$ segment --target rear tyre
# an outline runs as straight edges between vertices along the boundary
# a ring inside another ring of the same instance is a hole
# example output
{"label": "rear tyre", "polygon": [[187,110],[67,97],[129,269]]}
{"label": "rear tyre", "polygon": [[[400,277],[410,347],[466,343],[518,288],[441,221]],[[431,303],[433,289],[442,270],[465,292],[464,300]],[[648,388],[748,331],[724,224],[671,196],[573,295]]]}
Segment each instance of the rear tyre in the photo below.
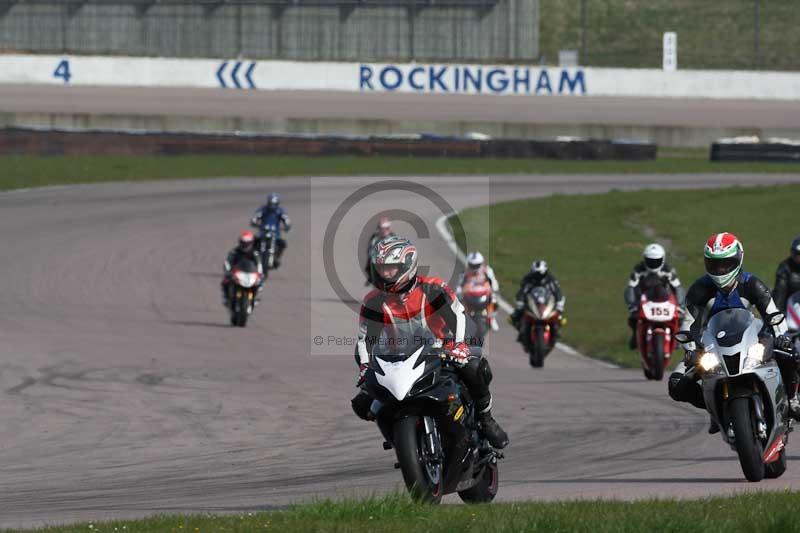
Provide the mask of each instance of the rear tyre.
{"label": "rear tyre", "polygon": [[653,348],[650,354],[650,358],[649,362],[651,379],[660,381],[663,379],[664,371],[663,367],[664,355],[664,337],[663,333],[656,333],[653,337],[652,342],[653,344]]}
{"label": "rear tyre", "polygon": [[499,469],[496,461],[485,466],[476,484],[469,488],[458,492],[460,498],[466,503],[487,503],[492,501],[495,497],[497,493],[499,484]]}
{"label": "rear tyre", "polygon": [[763,452],[762,446],[755,433],[755,421],[751,411],[750,398],[735,398],[728,405],[735,436],[735,445],[742,470],[747,480],[753,482],[761,481],[765,475],[765,467],[762,456]]}
{"label": "rear tyre", "polygon": [[771,463],[765,465],[765,478],[770,479],[774,479],[780,477],[785,471],[787,467],[787,463],[786,450],[784,449],[780,452],[778,460]]}
{"label": "rear tyre", "polygon": [[443,489],[443,478],[440,468],[438,480],[432,480],[423,465],[424,457],[420,448],[423,441],[424,429],[418,416],[409,416],[396,421],[393,428],[394,445],[406,487],[414,499],[421,502],[437,504],[441,501]]}

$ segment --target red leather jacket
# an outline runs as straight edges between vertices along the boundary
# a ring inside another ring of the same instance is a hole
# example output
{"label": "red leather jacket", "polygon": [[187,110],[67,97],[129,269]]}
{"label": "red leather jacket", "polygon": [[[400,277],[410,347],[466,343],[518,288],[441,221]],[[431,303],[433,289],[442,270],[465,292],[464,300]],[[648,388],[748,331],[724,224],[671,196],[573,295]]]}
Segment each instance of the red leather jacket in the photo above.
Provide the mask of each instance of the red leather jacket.
{"label": "red leather jacket", "polygon": [[447,284],[441,278],[417,276],[410,290],[400,293],[391,293],[378,290],[373,290],[365,296],[360,312],[358,340],[356,350],[357,359],[363,364],[368,362],[373,347],[386,327],[408,328],[412,331],[425,330],[432,332],[436,337],[445,341],[453,340],[457,343],[464,341],[466,320],[463,307]]}

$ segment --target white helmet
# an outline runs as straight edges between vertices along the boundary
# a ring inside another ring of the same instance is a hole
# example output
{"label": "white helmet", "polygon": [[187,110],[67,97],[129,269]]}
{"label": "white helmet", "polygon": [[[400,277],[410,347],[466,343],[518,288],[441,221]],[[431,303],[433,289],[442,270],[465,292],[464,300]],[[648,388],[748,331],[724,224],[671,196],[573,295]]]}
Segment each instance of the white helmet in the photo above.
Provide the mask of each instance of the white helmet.
{"label": "white helmet", "polygon": [[531,265],[531,272],[539,276],[540,277],[544,277],[547,273],[549,268],[547,262],[543,260],[534,260]]}
{"label": "white helmet", "polygon": [[485,260],[483,255],[480,252],[476,251],[469,254],[466,259],[468,268],[472,270],[476,270],[483,265]]}
{"label": "white helmet", "polygon": [[651,243],[646,246],[643,253],[644,260],[646,268],[651,271],[658,271],[663,267],[665,260],[666,253],[664,247],[656,243]]}

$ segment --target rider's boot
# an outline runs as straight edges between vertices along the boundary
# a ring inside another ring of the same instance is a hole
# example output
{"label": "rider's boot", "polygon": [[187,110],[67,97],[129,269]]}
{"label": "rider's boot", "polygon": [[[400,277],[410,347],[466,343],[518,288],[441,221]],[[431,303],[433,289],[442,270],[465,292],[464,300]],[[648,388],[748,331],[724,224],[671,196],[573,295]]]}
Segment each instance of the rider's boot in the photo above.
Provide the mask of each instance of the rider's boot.
{"label": "rider's boot", "polygon": [[712,435],[720,432],[720,428],[716,421],[712,418],[709,423],[708,432],[708,433]]}
{"label": "rider's boot", "polygon": [[[507,434],[492,416],[491,411],[491,396],[489,398],[485,408],[479,410],[477,417],[481,432],[493,447],[499,449],[505,448],[509,443],[509,439]],[[478,401],[476,403],[478,407],[485,402]]]}
{"label": "rider's boot", "polygon": [[489,320],[489,324],[492,331],[498,331],[499,329],[499,325],[497,321],[496,316],[495,314],[491,314]]}
{"label": "rider's boot", "polygon": [[224,281],[221,285],[221,293],[223,306],[228,307],[229,307],[229,301],[227,287]]}

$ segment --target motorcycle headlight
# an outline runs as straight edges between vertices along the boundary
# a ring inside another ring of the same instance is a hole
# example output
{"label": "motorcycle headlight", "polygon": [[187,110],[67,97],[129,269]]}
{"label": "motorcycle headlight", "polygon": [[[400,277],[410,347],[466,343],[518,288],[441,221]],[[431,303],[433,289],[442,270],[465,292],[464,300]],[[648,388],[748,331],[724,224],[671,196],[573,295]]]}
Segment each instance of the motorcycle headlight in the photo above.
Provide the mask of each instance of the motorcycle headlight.
{"label": "motorcycle headlight", "polygon": [[698,360],[698,364],[703,371],[708,372],[713,370],[721,364],[719,357],[715,354],[710,352],[704,352]]}
{"label": "motorcycle headlight", "polygon": [[747,353],[743,369],[748,370],[758,367],[763,363],[765,350],[764,345],[760,343],[756,343],[749,347]]}

